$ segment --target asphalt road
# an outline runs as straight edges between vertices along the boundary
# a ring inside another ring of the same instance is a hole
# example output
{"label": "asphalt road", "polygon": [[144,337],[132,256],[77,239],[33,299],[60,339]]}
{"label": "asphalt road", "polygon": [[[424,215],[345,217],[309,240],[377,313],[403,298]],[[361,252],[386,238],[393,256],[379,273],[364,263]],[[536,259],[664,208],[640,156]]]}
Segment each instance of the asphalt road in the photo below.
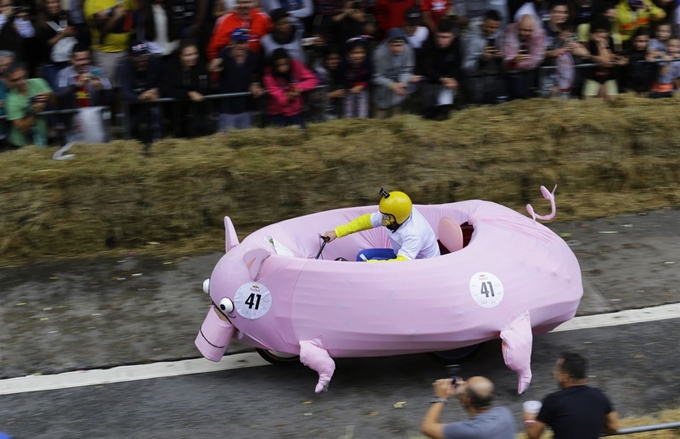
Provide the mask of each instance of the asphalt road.
{"label": "asphalt road", "polygon": [[[0,431],[8,431],[18,438],[128,438],[292,437],[335,438],[342,437],[371,438],[415,436],[430,397],[429,384],[444,373],[444,368],[423,355],[383,359],[341,359],[329,393],[314,395],[315,373],[301,366],[285,370],[269,366],[207,374],[0,397]],[[40,374],[199,357],[193,342],[210,303],[200,286],[222,254],[213,254],[170,261],[130,256],[120,260],[73,261],[0,270],[0,379],[36,373]],[[471,362],[464,366],[464,375],[483,374],[493,379],[498,387],[499,403],[509,405],[518,415],[522,400],[537,398],[554,389],[551,372],[554,359],[562,350],[573,349],[591,358],[593,382],[607,391],[624,416],[638,415],[679,404],[677,320],[553,334],[536,338],[533,357],[534,381],[527,395],[515,396],[516,376],[503,365],[499,343],[491,343]],[[680,209],[663,210],[594,221],[546,224],[569,242],[581,264],[585,291],[578,316],[680,302]],[[462,411],[452,403],[447,420],[461,419]],[[229,353],[243,351],[244,347],[233,345]],[[392,404],[403,401],[407,403],[397,410]]]}
{"label": "asphalt road", "polygon": [[[264,366],[187,376],[50,391],[0,396],[0,428],[18,439],[63,438],[299,438],[414,438],[431,396],[431,381],[444,376],[444,368],[423,354],[375,359],[342,359],[337,361],[337,370],[328,392],[317,395],[313,393],[316,378],[315,373],[302,366],[285,367]],[[499,342],[491,342],[472,360],[463,364],[462,376],[485,375],[496,383],[497,404],[508,406],[515,414],[518,426],[522,401],[540,398],[556,389],[551,370],[556,356],[566,350],[580,352],[590,359],[589,382],[605,391],[621,415],[630,416],[679,405],[680,401],[680,382],[676,376],[680,361],[678,319],[656,322],[547,334],[536,338],[532,363],[534,372],[533,384],[524,396],[516,395],[516,377],[503,363]],[[451,402],[442,421],[448,422],[463,419],[465,414],[457,403]],[[393,406],[398,402],[406,403],[400,409]]]}

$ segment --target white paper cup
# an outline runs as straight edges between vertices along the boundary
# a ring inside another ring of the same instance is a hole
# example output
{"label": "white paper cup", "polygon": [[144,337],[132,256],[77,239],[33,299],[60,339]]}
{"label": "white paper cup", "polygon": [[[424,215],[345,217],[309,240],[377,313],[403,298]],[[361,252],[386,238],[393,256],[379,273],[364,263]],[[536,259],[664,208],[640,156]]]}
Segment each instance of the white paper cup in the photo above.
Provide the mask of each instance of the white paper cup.
{"label": "white paper cup", "polygon": [[531,414],[537,414],[539,413],[542,406],[542,404],[540,401],[532,400],[531,401],[527,401],[523,403],[523,408],[526,413]]}

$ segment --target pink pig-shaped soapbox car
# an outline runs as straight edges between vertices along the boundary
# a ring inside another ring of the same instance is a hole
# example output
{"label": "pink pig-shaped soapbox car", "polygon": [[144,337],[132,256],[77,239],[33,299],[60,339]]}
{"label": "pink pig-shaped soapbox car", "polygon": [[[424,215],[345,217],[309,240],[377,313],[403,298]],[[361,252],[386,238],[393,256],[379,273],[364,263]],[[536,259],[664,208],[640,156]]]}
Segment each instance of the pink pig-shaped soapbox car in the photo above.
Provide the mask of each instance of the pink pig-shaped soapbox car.
{"label": "pink pig-shaped soapbox car", "polygon": [[[377,263],[353,262],[362,249],[390,247],[387,228],[382,227],[346,236],[327,245],[319,260],[320,239],[318,233],[346,223],[363,214],[375,212],[376,206],[347,208],[317,213],[272,224],[249,235],[240,244],[230,219],[226,216],[226,252],[202,286],[213,302],[195,343],[203,356],[212,361],[220,361],[233,337],[244,345],[254,347],[268,359],[296,358],[319,374],[316,393],[327,389],[335,368],[334,357],[372,357],[416,353],[442,352],[474,346],[493,339],[502,339],[505,364],[519,375],[518,393],[523,393],[532,379],[530,361],[533,335],[548,332],[574,316],[583,293],[580,267],[574,254],[565,241],[535,219],[553,219],[555,212],[554,195],[542,186],[543,196],[552,203],[552,213],[544,218],[527,205],[531,219],[496,203],[476,200],[436,205],[415,205],[436,231],[443,253],[439,257],[412,261]],[[352,262],[337,262],[335,258],[344,258]]]}

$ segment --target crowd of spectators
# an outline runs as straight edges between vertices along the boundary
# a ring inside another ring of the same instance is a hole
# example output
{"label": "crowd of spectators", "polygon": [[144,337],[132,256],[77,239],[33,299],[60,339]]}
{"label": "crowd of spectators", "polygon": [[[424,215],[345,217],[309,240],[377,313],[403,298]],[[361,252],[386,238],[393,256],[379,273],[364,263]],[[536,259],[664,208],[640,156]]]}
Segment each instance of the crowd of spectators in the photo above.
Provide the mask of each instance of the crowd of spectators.
{"label": "crowd of spectators", "polygon": [[[676,0],[550,0],[386,0],[145,0],[143,0],[0,0],[0,148],[15,149],[28,144],[47,145],[55,136],[55,128],[71,129],[72,117],[66,114],[39,115],[44,111],[109,106],[117,116],[126,107],[127,121],[134,136],[149,145],[161,138],[164,120],[174,127],[176,135],[190,137],[252,126],[251,113],[263,109],[269,124],[305,126],[305,108],[311,108],[324,119],[386,117],[408,110],[435,120],[446,120],[455,103],[490,104],[531,97],[611,97],[625,91],[652,97],[672,96],[680,79],[680,40],[676,37],[680,15]],[[237,93],[237,97],[207,103],[209,95]],[[169,105],[161,98],[172,98],[179,111],[166,111]]]}

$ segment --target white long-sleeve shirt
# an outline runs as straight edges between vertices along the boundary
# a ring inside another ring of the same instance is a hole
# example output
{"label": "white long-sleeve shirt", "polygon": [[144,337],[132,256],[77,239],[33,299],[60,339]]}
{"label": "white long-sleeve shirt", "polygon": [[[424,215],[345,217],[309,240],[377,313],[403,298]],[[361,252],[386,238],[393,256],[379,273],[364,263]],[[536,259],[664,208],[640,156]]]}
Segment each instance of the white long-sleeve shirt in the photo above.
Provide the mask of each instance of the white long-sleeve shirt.
{"label": "white long-sleeve shirt", "polygon": [[[410,260],[436,257],[441,255],[435,233],[428,221],[425,218],[416,208],[413,208],[411,216],[394,232],[388,230],[388,234],[392,248],[397,256],[402,255]],[[382,215],[379,211],[371,214],[371,224],[375,227],[382,227]]]}

